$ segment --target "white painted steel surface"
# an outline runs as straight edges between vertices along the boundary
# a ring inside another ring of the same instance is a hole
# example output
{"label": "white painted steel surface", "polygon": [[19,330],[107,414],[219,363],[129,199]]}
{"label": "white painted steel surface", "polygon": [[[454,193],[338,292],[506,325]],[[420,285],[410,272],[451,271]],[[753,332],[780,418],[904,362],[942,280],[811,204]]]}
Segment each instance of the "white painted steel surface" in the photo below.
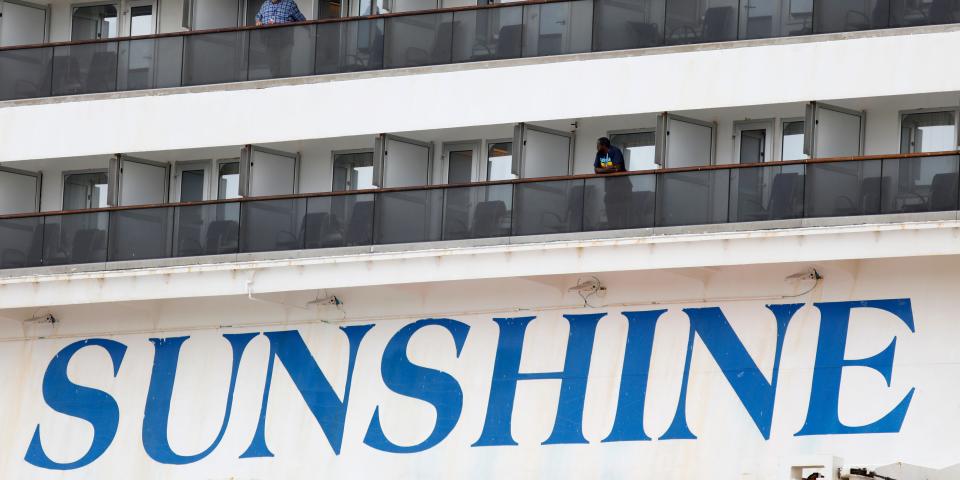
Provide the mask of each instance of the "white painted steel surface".
{"label": "white painted steel surface", "polygon": [[284,155],[267,151],[263,151],[253,146],[250,155],[251,155],[249,196],[287,195],[296,193],[297,166],[298,167],[296,154],[288,154]]}
{"label": "white painted steel surface", "polygon": [[38,205],[37,201],[40,185],[40,178],[36,176],[17,173],[8,171],[0,170],[0,215],[34,212],[38,210]]}
{"label": "white painted steel surface", "polygon": [[0,19],[0,47],[19,45],[27,45],[44,43],[47,30],[47,11],[41,6],[29,6],[16,3],[0,1],[0,11],[3,15]]}
{"label": "white painted steel surface", "polygon": [[[958,351],[960,328],[953,314],[960,306],[954,292],[960,279],[960,256],[816,263],[825,280],[785,280],[810,266],[805,263],[600,274],[608,294],[589,299],[598,308],[578,307],[579,297],[565,290],[578,281],[577,275],[424,284],[413,287],[363,287],[338,291],[343,309],[300,309],[315,295],[313,291],[247,298],[243,296],[4,310],[0,346],[1,416],[6,426],[0,438],[0,471],[4,478],[112,478],[134,474],[139,478],[306,478],[347,476],[357,478],[632,478],[639,472],[652,478],[721,478],[786,479],[789,467],[828,457],[840,458],[843,466],[874,466],[900,462],[940,469],[956,463],[957,441],[951,432],[960,426]],[[142,423],[155,352],[149,339],[188,336],[180,352],[168,432],[172,449],[180,455],[193,455],[212,445],[221,425],[230,376],[230,347],[222,335],[296,330],[339,397],[344,398],[349,344],[339,326],[375,324],[360,344],[343,430],[342,451],[337,455],[282,364],[276,361],[266,415],[266,440],[275,457],[238,459],[254,439],[269,356],[267,338],[260,334],[250,342],[240,364],[227,434],[209,457],[184,465],[162,465],[144,453]],[[587,444],[542,445],[554,427],[560,392],[559,380],[521,380],[517,388],[511,429],[518,446],[472,447],[482,436],[500,330],[493,317],[533,317],[522,344],[521,372],[554,372],[564,369],[570,327],[562,315],[605,314],[596,327],[581,424]],[[895,433],[797,436],[808,416],[818,346],[826,341],[819,332],[822,316],[815,303],[908,299],[915,332],[889,311],[859,307],[851,314],[844,356],[850,360],[874,357],[894,342],[889,385],[877,371],[864,366],[843,366],[837,415],[847,425],[867,425],[885,416],[913,391],[902,426]],[[677,412],[691,323],[683,308],[719,307],[742,346],[768,382],[773,372],[778,327],[768,305],[803,304],[787,326],[768,441],[764,439],[717,361],[722,356],[697,339],[693,345],[685,412],[693,440],[662,440]],[[471,327],[459,356],[449,332],[435,325],[416,332],[406,351],[414,364],[448,373],[463,390],[463,410],[450,435],[433,448],[414,454],[384,453],[364,443],[375,409],[388,439],[400,445],[415,446],[428,437],[438,416],[430,404],[394,392],[385,384],[383,356],[388,340],[417,319],[443,316]],[[84,348],[69,362],[69,380],[115,397],[120,412],[118,433],[103,456],[88,466],[64,473],[38,469],[23,460],[37,425],[46,453],[59,462],[75,460],[89,448],[93,432],[89,423],[54,411],[44,403],[40,385],[47,366],[61,348],[91,337],[122,343],[127,349],[115,379],[107,352],[97,347]],[[622,379],[628,321],[622,312],[638,312],[667,309],[656,325],[643,420],[651,441],[603,442],[614,425]],[[54,326],[22,320],[38,313],[53,313],[60,322]]]}

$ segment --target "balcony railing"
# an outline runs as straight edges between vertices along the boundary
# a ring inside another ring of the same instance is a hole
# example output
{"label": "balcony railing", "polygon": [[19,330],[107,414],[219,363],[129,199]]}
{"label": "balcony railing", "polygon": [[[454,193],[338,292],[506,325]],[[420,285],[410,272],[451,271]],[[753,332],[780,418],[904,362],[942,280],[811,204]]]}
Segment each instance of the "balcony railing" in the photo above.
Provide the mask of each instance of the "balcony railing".
{"label": "balcony railing", "polygon": [[504,59],[746,39],[781,37],[918,25],[960,22],[960,1],[898,2],[883,0],[720,0],[708,3],[685,0],[543,0],[526,2],[308,22],[279,26],[191,32],[38,46],[0,48],[0,100],[161,88]]}
{"label": "balcony railing", "polygon": [[718,166],[638,172],[600,176],[594,175],[304,195],[4,216],[0,218],[0,269],[279,251],[553,234],[845,216],[946,211],[959,210],[960,152],[931,153]]}

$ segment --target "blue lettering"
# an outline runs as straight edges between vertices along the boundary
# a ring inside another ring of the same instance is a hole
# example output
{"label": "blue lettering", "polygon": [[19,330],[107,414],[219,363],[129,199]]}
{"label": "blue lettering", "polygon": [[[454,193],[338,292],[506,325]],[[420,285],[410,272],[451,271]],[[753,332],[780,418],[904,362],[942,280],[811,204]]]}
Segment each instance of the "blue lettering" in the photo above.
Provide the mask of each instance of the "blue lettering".
{"label": "blue lettering", "polygon": [[519,371],[525,332],[529,324],[536,317],[506,318],[493,319],[500,326],[500,332],[486,419],[481,436],[472,446],[488,446],[517,445],[511,433],[512,416],[517,384],[521,380],[561,379],[561,390],[554,428],[550,436],[543,444],[577,444],[588,443],[582,433],[583,407],[597,323],[607,314],[588,314],[584,315],[564,315],[570,326],[564,369],[559,372],[523,373]]}
{"label": "blue lettering", "polygon": [[814,305],[821,311],[819,338],[806,422],[796,436],[843,434],[886,433],[899,432],[915,390],[912,388],[893,410],[876,422],[860,426],[850,426],[843,424],[839,418],[839,400],[842,370],[846,367],[867,367],[882,374],[889,388],[892,378],[892,370],[896,344],[896,336],[882,352],[870,358],[850,360],[844,358],[851,311],[855,308],[874,308],[893,314],[907,326],[911,332],[915,332],[911,303],[909,299],[819,303]]}
{"label": "blue lettering", "polygon": [[652,439],[645,433],[643,421],[646,394],[655,329],[658,320],[666,310],[641,312],[622,312],[628,320],[627,340],[621,377],[620,391],[615,419],[611,432],[603,442],[631,441],[648,441]]}
{"label": "blue lettering", "polygon": [[364,440],[366,444],[379,450],[395,453],[411,453],[423,451],[431,448],[446,438],[456,425],[462,412],[463,396],[462,390],[455,378],[445,372],[416,365],[412,363],[407,355],[407,348],[412,336],[422,328],[429,326],[439,326],[445,328],[453,338],[458,358],[465,342],[470,327],[462,322],[446,319],[425,319],[403,327],[389,342],[384,352],[381,365],[381,372],[385,385],[396,393],[425,401],[433,406],[438,416],[432,432],[427,439],[417,445],[405,447],[397,445],[386,438],[381,426],[379,406],[375,411]]}
{"label": "blue lettering", "polygon": [[41,443],[40,426],[37,426],[25,456],[26,462],[41,468],[56,470],[68,470],[80,468],[90,464],[102,455],[111,444],[116,434],[119,420],[119,408],[114,398],[105,392],[75,384],[69,380],[67,373],[68,365],[75,354],[83,348],[95,346],[102,348],[110,355],[113,367],[113,377],[117,375],[127,348],[124,344],[112,340],[102,339],[90,339],[74,343],[61,350],[51,361],[45,373],[42,385],[43,395],[46,402],[52,409],[60,413],[82,419],[90,423],[94,431],[92,443],[87,452],[79,459],[73,462],[65,463],[55,462],[48,457]]}
{"label": "blue lettering", "polygon": [[774,313],[777,324],[777,340],[771,381],[767,381],[718,307],[683,309],[690,319],[691,326],[677,412],[671,425],[661,439],[696,439],[687,424],[685,410],[691,363],[695,337],[699,336],[751,417],[764,439],[769,439],[783,344],[789,322],[802,305],[798,304],[766,305]]}
{"label": "blue lettering", "polygon": [[342,327],[340,328],[348,336],[350,348],[348,369],[344,397],[340,399],[310,353],[300,334],[296,331],[269,332],[264,334],[270,341],[270,351],[260,415],[257,429],[251,444],[240,458],[274,457],[267,446],[265,436],[266,415],[275,360],[279,358],[306,403],[326,435],[335,454],[339,455],[341,447],[347,406],[349,402],[353,374],[357,353],[362,339],[373,326],[369,325]]}
{"label": "blue lettering", "polygon": [[145,450],[150,457],[159,463],[180,465],[195,462],[208,456],[219,444],[225,434],[231,413],[239,366],[245,348],[257,333],[223,335],[232,346],[233,358],[230,381],[224,416],[219,433],[211,445],[199,454],[186,456],[176,454],[170,446],[168,436],[168,425],[171,401],[181,347],[189,337],[180,337],[164,339],[150,339],[155,348],[154,364],[144,414],[142,437]]}

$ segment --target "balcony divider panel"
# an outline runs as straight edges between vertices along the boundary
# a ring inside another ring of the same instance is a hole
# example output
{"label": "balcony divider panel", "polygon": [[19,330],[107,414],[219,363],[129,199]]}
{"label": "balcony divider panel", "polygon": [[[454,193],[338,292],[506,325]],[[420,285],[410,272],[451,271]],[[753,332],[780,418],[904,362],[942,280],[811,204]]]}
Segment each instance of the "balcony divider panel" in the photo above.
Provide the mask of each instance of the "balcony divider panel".
{"label": "balcony divider panel", "polygon": [[232,31],[200,34],[184,37],[182,76],[182,85],[187,86],[239,82],[248,80],[249,30]]}
{"label": "balcony divider panel", "polygon": [[109,221],[107,255],[107,261],[123,261],[168,258],[172,256],[172,251],[174,208],[168,207],[159,208],[130,209],[109,212]]}
{"label": "balcony divider panel", "polygon": [[583,219],[583,231],[590,231],[650,228],[654,227],[657,176],[653,173],[643,175],[617,176],[589,178],[585,180]]}
{"label": "balcony divider panel", "polygon": [[0,269],[24,268],[29,267],[37,267],[42,265],[42,256],[41,252],[43,243],[44,223],[44,217],[27,217],[21,218],[0,219]]}
{"label": "balcony divider panel", "polygon": [[38,48],[0,51],[0,101],[43,97],[52,96],[53,60],[54,47],[42,47]]}
{"label": "balcony divider panel", "polygon": [[107,261],[107,243],[110,211],[90,211],[89,212],[69,213],[44,217],[44,225],[42,251],[42,261],[44,266],[96,263],[101,263]]}
{"label": "balcony divider panel", "polygon": [[235,254],[239,252],[240,202],[220,203],[176,206],[174,236],[173,257],[180,257]]}
{"label": "balcony divider panel", "polygon": [[249,51],[248,80],[254,80],[306,76],[314,74],[317,69],[317,25],[296,25],[279,27],[250,30],[249,37]]}
{"label": "balcony divider panel", "polygon": [[240,252],[281,251],[303,249],[305,244],[305,231],[303,222],[306,214],[307,198],[294,198],[293,199],[261,200],[245,202],[241,204],[240,228]]}

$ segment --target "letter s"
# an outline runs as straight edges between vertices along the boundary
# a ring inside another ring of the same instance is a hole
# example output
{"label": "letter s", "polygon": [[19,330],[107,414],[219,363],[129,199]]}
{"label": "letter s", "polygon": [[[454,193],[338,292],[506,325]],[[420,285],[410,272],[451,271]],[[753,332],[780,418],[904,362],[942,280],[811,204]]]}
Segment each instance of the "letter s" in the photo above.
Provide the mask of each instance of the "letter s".
{"label": "letter s", "polygon": [[119,408],[113,397],[102,391],[75,384],[68,379],[67,370],[70,361],[78,351],[89,346],[98,346],[107,351],[112,361],[114,378],[118,372],[127,348],[124,344],[112,340],[102,339],[91,339],[77,342],[65,347],[51,361],[45,373],[42,386],[44,399],[50,408],[60,413],[85,420],[93,426],[94,434],[90,448],[80,459],[69,463],[59,463],[50,459],[45,452],[41,443],[40,426],[37,426],[25,456],[26,462],[41,468],[56,470],[70,470],[83,467],[91,463],[101,456],[111,444],[117,431],[119,419]]}

